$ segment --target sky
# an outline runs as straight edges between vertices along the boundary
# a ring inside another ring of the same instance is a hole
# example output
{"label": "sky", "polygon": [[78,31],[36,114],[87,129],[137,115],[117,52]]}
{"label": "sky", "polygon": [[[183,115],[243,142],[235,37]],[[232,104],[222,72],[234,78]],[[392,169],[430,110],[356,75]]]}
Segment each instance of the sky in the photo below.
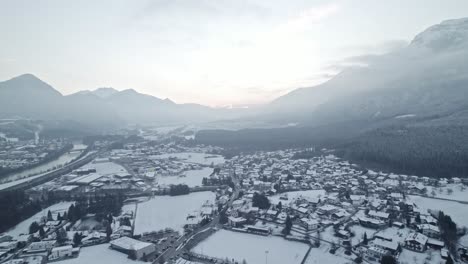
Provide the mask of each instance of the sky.
{"label": "sky", "polygon": [[444,20],[468,16],[468,1],[464,0],[288,0],[86,0],[74,1],[52,0],[31,1],[23,0],[0,1],[0,81],[25,73],[34,74],[64,94],[110,86],[118,90],[131,88],[143,93],[170,99],[178,103],[197,103],[213,106],[236,106],[266,103],[296,88],[316,85],[329,79],[347,64],[347,58],[369,54],[381,54],[405,47],[417,33]]}

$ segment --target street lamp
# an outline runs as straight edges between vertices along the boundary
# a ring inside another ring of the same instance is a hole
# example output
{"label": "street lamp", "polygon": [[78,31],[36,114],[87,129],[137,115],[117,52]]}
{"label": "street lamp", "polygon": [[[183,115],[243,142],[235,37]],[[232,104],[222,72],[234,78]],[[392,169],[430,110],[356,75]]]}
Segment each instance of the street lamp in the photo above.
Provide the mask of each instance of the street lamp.
{"label": "street lamp", "polygon": [[267,249],[265,252],[265,264],[268,264],[268,255],[269,251]]}

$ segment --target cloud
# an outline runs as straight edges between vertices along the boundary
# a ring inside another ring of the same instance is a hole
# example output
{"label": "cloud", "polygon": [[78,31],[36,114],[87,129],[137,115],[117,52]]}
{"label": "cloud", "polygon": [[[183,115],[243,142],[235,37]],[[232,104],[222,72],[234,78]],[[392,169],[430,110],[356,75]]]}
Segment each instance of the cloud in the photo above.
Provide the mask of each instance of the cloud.
{"label": "cloud", "polygon": [[342,51],[357,54],[383,54],[397,51],[402,49],[408,46],[408,41],[399,39],[393,39],[395,40],[390,40],[380,43],[378,43],[374,45],[365,44],[361,45],[353,45],[345,47],[342,48]]}
{"label": "cloud", "polygon": [[340,10],[341,6],[336,3],[329,3],[331,4],[320,5],[322,6],[311,7],[300,12],[297,16],[292,18],[285,23],[280,26],[280,30],[286,31],[299,32],[303,31],[307,29],[312,25],[317,23],[335,14]]}

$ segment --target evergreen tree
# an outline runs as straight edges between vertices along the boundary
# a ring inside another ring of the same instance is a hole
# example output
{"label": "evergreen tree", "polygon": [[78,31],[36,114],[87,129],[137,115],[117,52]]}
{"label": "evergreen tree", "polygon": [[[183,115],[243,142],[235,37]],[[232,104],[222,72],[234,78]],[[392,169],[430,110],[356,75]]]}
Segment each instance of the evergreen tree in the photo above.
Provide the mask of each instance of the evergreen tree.
{"label": "evergreen tree", "polygon": [[79,246],[81,243],[82,237],[81,233],[77,233],[79,232],[75,233],[73,239],[73,243],[75,247]]}
{"label": "evergreen tree", "polygon": [[110,241],[110,237],[111,237],[113,231],[110,224],[108,224],[106,230],[106,235],[107,241]]}
{"label": "evergreen tree", "polygon": [[71,204],[68,210],[67,217],[68,215],[68,220],[72,222],[77,221],[74,219],[75,209],[75,205],[73,204]]}
{"label": "evergreen tree", "polygon": [[387,256],[383,256],[381,259],[381,262],[379,263],[384,264],[396,264],[396,261],[394,257],[390,255],[385,255]]}
{"label": "evergreen tree", "polygon": [[446,261],[446,264],[454,264],[454,262],[450,255],[449,255]]}
{"label": "evergreen tree", "polygon": [[60,244],[64,244],[68,239],[66,231],[62,228],[58,229],[57,229],[55,233],[56,233],[57,243]]}
{"label": "evergreen tree", "polygon": [[29,228],[29,234],[32,234],[37,232],[40,228],[39,224],[38,223],[34,221],[35,222],[32,222]]}
{"label": "evergreen tree", "polygon": [[42,226],[41,228],[40,226],[39,230],[39,234],[41,238],[44,238],[45,234],[45,232]]}
{"label": "evergreen tree", "polygon": [[368,239],[367,234],[365,231],[363,238],[363,244],[366,245],[368,244]]}
{"label": "evergreen tree", "polygon": [[415,218],[415,222],[419,224],[421,223],[421,219],[419,214],[417,214],[417,216]]}
{"label": "evergreen tree", "polygon": [[47,214],[47,221],[53,221],[53,219],[51,211],[49,210]]}
{"label": "evergreen tree", "polygon": [[285,227],[282,231],[282,234],[286,236],[287,235],[289,235],[293,224],[292,221],[292,220],[289,215],[288,215],[285,222]]}

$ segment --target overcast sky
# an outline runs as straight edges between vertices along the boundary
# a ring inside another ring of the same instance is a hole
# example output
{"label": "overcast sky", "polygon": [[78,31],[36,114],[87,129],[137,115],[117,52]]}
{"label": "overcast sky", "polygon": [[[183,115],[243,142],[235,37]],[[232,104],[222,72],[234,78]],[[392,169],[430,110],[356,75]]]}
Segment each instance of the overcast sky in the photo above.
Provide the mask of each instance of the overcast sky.
{"label": "overcast sky", "polygon": [[193,102],[215,106],[253,104],[266,102],[295,88],[317,84],[335,73],[330,66],[342,63],[345,58],[363,54],[379,54],[403,47],[418,33],[426,28],[443,20],[468,16],[468,0],[331,0],[327,1],[309,0],[145,0],[87,0],[73,1],[53,0],[31,1],[16,0],[0,1],[0,81],[25,73],[32,73],[50,84],[64,94],[100,87],[113,87],[119,90],[130,88],[162,98],[169,98],[179,103]]}

